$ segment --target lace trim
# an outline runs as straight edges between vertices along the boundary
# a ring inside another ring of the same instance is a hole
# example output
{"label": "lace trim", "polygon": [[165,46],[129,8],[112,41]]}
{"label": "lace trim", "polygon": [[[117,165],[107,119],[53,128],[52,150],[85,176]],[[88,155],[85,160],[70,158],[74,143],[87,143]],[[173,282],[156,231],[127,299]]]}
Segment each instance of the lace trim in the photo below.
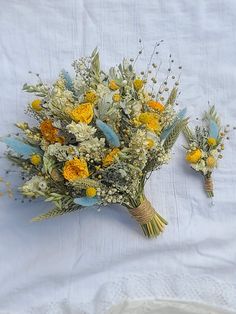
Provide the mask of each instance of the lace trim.
{"label": "lace trim", "polygon": [[166,301],[150,301],[142,300],[140,301],[126,301],[119,305],[113,307],[105,314],[165,314],[214,314],[233,314],[233,312],[221,309],[218,309],[214,307],[194,302]]}
{"label": "lace trim", "polygon": [[236,310],[236,285],[231,284],[217,280],[209,276],[202,276],[194,277],[186,274],[170,275],[155,273],[147,274],[128,274],[121,277],[117,277],[113,281],[105,283],[101,285],[96,295],[89,302],[77,304],[73,304],[73,300],[64,300],[60,302],[48,304],[44,306],[33,308],[27,313],[36,314],[64,314],[68,313],[85,314],[103,314],[108,312],[115,305],[121,304],[128,300],[171,300],[192,302],[196,302],[228,310]]}

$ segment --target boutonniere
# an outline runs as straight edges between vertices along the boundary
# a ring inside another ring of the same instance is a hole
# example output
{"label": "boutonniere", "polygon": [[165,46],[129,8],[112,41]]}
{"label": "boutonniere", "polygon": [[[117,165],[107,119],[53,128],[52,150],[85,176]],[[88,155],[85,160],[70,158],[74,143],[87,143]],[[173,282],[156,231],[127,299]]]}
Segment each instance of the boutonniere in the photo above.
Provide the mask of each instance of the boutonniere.
{"label": "boutonniere", "polygon": [[222,127],[221,122],[219,116],[216,111],[214,106],[211,106],[208,111],[204,113],[203,119],[203,125],[196,126],[193,132],[187,125],[184,129],[184,133],[188,144],[185,148],[186,150],[186,154],[185,158],[187,163],[190,164],[191,168],[203,175],[204,179],[204,187],[209,198],[214,196],[213,180],[212,175],[215,169],[217,168],[219,160],[223,158],[222,152],[224,149],[224,138],[226,134],[227,130]]}

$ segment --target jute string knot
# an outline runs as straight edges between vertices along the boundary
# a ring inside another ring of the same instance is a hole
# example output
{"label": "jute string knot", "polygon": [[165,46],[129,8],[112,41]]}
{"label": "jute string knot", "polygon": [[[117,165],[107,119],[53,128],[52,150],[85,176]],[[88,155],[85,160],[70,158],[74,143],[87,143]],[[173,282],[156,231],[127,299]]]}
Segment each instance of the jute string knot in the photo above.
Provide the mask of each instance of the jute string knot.
{"label": "jute string knot", "polygon": [[142,225],[142,224],[146,224],[152,220],[155,215],[155,211],[150,202],[145,198],[144,200],[137,208],[129,209],[130,214],[135,218],[138,223]]}
{"label": "jute string knot", "polygon": [[213,192],[213,182],[211,177],[207,177],[209,178],[205,178],[205,188],[206,192]]}

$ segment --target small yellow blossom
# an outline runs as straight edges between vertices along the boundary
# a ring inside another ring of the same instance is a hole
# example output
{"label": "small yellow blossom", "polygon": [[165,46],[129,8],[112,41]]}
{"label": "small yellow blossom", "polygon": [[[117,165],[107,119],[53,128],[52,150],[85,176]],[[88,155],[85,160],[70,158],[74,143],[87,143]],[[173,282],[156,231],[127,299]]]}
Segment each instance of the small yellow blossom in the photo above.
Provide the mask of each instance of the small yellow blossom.
{"label": "small yellow blossom", "polygon": [[42,106],[42,101],[39,99],[35,99],[31,104],[32,109],[36,111],[41,111],[43,109]]}
{"label": "small yellow blossom", "polygon": [[86,102],[91,103],[95,103],[97,99],[97,95],[95,91],[91,90],[89,92],[88,90],[85,94],[84,98]]}
{"label": "small yellow blossom", "polygon": [[30,159],[32,164],[36,166],[40,164],[41,162],[41,156],[38,154],[33,154]]}
{"label": "small yellow blossom", "polygon": [[94,113],[93,112],[93,105],[90,103],[84,103],[76,106],[70,113],[71,118],[76,122],[82,122],[88,124],[92,121]]}
{"label": "small yellow blossom", "polygon": [[91,197],[92,197],[96,196],[97,192],[96,188],[92,187],[88,187],[86,190],[86,196]]}
{"label": "small yellow blossom", "polygon": [[214,168],[216,165],[216,160],[213,156],[209,156],[206,160],[206,165],[210,168]]}
{"label": "small yellow blossom", "polygon": [[109,81],[108,87],[112,90],[114,91],[119,89],[119,87],[114,80],[110,80],[112,81]]}
{"label": "small yellow blossom", "polygon": [[202,157],[202,153],[200,149],[197,148],[197,149],[191,151],[186,154],[186,160],[188,163],[192,163],[194,164],[198,162],[201,158]]}
{"label": "small yellow blossom", "polygon": [[210,138],[212,137],[208,138],[208,140],[207,141],[209,146],[216,146],[217,142],[215,138]]}
{"label": "small yellow blossom", "polygon": [[147,104],[150,108],[160,111],[158,112],[163,112],[165,108],[164,105],[159,102],[152,100],[151,100],[147,102]]}
{"label": "small yellow blossom", "polygon": [[120,94],[114,94],[112,98],[114,102],[118,102],[122,99],[121,98]]}
{"label": "small yellow blossom", "polygon": [[135,117],[131,120],[136,127],[140,126],[142,124],[139,120],[139,116],[137,117]]}
{"label": "small yellow blossom", "polygon": [[144,84],[143,80],[142,80],[138,78],[134,80],[133,85],[135,90],[138,91],[141,89],[142,89],[142,88]]}
{"label": "small yellow blossom", "polygon": [[143,124],[145,124],[148,129],[154,132],[158,132],[162,129],[161,128],[159,121],[159,117],[156,113],[148,112],[144,112],[146,113],[141,113],[139,116],[139,121]]}
{"label": "small yellow blossom", "polygon": [[106,167],[112,164],[114,160],[114,159],[119,153],[120,152],[119,148],[115,148],[103,158],[103,166]]}
{"label": "small yellow blossom", "polygon": [[88,167],[87,166],[87,162],[83,159],[74,158],[74,159],[67,161],[66,162],[63,169],[63,175],[66,180],[70,181],[74,181],[78,179],[85,178],[87,178],[89,175]]}
{"label": "small yellow blossom", "polygon": [[153,139],[149,138],[146,140],[146,142],[147,148],[150,149],[154,146],[155,143]]}

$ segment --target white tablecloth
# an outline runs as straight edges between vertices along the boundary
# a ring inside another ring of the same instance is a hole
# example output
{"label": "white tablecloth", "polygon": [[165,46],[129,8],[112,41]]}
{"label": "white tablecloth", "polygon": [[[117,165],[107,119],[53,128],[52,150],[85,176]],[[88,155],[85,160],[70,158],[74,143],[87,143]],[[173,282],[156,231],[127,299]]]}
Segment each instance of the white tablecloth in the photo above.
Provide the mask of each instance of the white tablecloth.
{"label": "white tablecloth", "polygon": [[[0,314],[71,313],[102,314],[112,306],[128,299],[171,299],[195,301],[236,310],[236,180],[235,137],[236,131],[232,130],[227,141],[224,157],[215,175],[215,205],[211,206],[203,191],[201,177],[192,172],[184,162],[183,139],[178,140],[172,162],[153,175],[146,187],[147,196],[162,215],[168,219],[169,224],[164,234],[155,240],[145,239],[135,222],[130,218],[124,208],[118,206],[108,207],[99,212],[93,208],[40,223],[28,223],[32,217],[50,208],[47,204],[39,202],[32,203],[10,200],[6,197],[0,198]],[[207,106],[208,100],[217,106],[224,123],[229,123],[232,127],[236,125],[236,2],[232,0],[185,1],[177,0],[121,0],[117,1],[107,0],[0,0],[0,114],[1,118],[0,131],[1,135],[15,131],[12,123],[24,120],[25,104],[33,98],[20,90],[24,83],[36,80],[28,74],[28,70],[41,74],[43,81],[52,82],[62,68],[69,69],[72,61],[80,56],[89,54],[95,46],[99,47],[103,66],[107,68],[125,57],[134,57],[139,49],[138,38],[142,38],[145,50],[138,67],[145,66],[156,40],[165,39],[159,51],[164,65],[171,51],[177,63],[183,66],[179,107],[187,106],[192,124]],[[0,174],[16,185],[17,173],[6,175],[4,171],[10,164],[1,158]],[[3,154],[5,147],[2,143],[0,147]]]}

